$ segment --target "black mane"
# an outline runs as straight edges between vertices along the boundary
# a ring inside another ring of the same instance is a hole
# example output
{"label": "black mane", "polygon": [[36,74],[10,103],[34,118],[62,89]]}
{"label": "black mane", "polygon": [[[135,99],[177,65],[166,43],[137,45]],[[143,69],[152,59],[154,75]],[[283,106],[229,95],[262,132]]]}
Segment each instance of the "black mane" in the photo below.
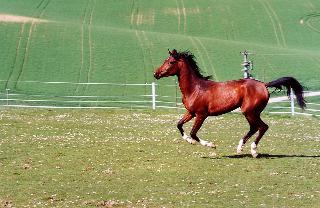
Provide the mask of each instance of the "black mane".
{"label": "black mane", "polygon": [[177,52],[176,56],[179,58],[183,58],[188,62],[191,67],[191,68],[195,73],[197,76],[198,77],[202,79],[207,80],[212,78],[212,76],[204,76],[201,74],[201,70],[198,65],[195,59],[197,58],[191,53],[191,52],[187,50],[188,51]]}

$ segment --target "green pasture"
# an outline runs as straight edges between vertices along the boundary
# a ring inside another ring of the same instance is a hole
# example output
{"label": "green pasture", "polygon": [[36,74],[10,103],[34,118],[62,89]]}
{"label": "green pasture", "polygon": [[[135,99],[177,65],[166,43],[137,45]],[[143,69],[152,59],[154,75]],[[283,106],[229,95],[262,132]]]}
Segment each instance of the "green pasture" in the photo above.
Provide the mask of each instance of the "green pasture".
{"label": "green pasture", "polygon": [[[132,111],[124,110],[112,111],[92,110],[84,111],[50,110],[26,110],[2,108],[0,112],[0,207],[209,207],[318,207],[320,199],[319,173],[320,169],[319,119],[312,117],[291,117],[263,115],[263,119],[269,124],[270,128],[259,146],[260,158],[252,158],[248,145],[241,156],[235,153],[238,142],[248,129],[248,125],[242,115],[234,113],[208,119],[199,133],[200,137],[218,144],[217,150],[195,145],[191,145],[181,140],[180,136],[175,126],[182,113],[175,111]],[[192,124],[186,124],[186,131],[190,130]]]}
{"label": "green pasture", "polygon": [[[320,33],[319,14],[320,2],[316,0],[224,0],[204,1],[182,0],[173,1],[127,0],[116,1],[94,0],[0,0],[0,13],[41,19],[46,22],[10,22],[0,21],[0,64],[0,90],[2,99],[6,88],[13,94],[19,94],[22,98],[36,95],[41,99],[48,99],[48,96],[101,96],[99,100],[108,100],[104,96],[120,96],[119,100],[134,100],[133,96],[150,95],[150,89],[145,87],[129,87],[109,85],[90,85],[86,83],[116,83],[127,84],[138,83],[142,84],[154,82],[153,71],[168,56],[167,49],[189,50],[194,53],[204,74],[213,75],[214,80],[221,81],[242,78],[241,66],[242,58],[239,52],[247,49],[255,53],[252,57],[255,67],[253,72],[255,77],[263,81],[269,81],[282,76],[294,76],[311,90],[319,89],[319,76],[320,54]],[[174,101],[175,88],[163,85],[176,85],[175,77],[157,81],[159,94],[164,101]],[[48,84],[47,82],[64,82],[62,83]]]}
{"label": "green pasture", "polygon": [[[0,207],[298,207],[318,207],[320,199],[319,173],[320,169],[319,117],[262,115],[270,128],[259,146],[260,158],[252,159],[248,145],[242,156],[235,153],[239,139],[249,130],[243,115],[234,113],[208,119],[199,133],[200,137],[218,144],[217,150],[183,142],[175,126],[184,110],[171,111],[95,110],[55,110],[19,109],[0,107]],[[294,76],[309,90],[319,90],[320,42],[320,0],[200,0],[161,0],[0,0],[0,105],[12,104],[31,105],[100,107],[100,106],[123,107],[122,101],[136,101],[128,105],[137,108],[151,105],[151,86],[134,85],[154,82],[153,72],[168,56],[167,49],[189,50],[194,53],[204,74],[213,76],[215,81],[222,81],[242,78],[240,51],[247,49],[255,54],[250,57],[254,64],[254,77],[265,82],[284,76]],[[169,106],[176,106],[180,101],[176,78],[171,77],[157,81],[157,101],[170,102]],[[312,108],[318,112],[320,108],[317,97],[306,99],[313,104]],[[4,20],[5,15],[15,16],[19,19],[12,22]],[[186,125],[187,132],[191,130],[191,123]],[[288,102],[279,106],[288,107]],[[36,19],[26,21],[27,17]],[[273,107],[272,103],[266,111]]]}

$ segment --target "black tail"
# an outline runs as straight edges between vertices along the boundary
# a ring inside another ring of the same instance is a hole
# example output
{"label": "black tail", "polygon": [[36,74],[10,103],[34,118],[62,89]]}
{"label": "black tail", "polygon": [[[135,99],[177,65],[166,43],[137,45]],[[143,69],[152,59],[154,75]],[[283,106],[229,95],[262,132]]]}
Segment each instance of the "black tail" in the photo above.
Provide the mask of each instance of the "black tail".
{"label": "black tail", "polygon": [[304,88],[295,78],[291,77],[284,77],[277,79],[266,84],[267,87],[274,87],[278,89],[282,90],[282,86],[286,87],[287,89],[287,95],[290,96],[291,90],[292,88],[293,90],[293,91],[296,96],[298,105],[303,109],[306,107],[306,102],[304,98],[303,93]]}

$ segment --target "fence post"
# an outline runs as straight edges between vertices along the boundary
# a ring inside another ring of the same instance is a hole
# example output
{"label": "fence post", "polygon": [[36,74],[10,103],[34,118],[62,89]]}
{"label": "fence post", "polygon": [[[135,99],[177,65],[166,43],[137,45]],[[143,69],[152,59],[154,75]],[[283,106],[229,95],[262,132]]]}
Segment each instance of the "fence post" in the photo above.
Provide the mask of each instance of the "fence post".
{"label": "fence post", "polygon": [[151,86],[152,88],[152,109],[155,110],[156,108],[156,93],[155,82],[152,82]]}
{"label": "fence post", "polygon": [[8,107],[9,103],[9,93],[10,89],[6,89],[6,99],[7,103],[6,103]]}
{"label": "fence post", "polygon": [[290,90],[290,95],[291,109],[291,115],[293,116],[295,114],[294,103],[294,96],[292,88]]}

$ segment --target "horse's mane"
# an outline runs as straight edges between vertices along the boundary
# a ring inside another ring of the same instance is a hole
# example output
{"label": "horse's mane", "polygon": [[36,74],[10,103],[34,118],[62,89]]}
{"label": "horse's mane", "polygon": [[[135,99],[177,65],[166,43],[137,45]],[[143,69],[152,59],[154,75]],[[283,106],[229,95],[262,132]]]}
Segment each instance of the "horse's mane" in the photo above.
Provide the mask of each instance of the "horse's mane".
{"label": "horse's mane", "polygon": [[186,51],[181,51],[176,54],[178,58],[184,58],[189,64],[192,70],[195,72],[196,76],[202,79],[207,80],[212,78],[212,76],[204,76],[201,74],[201,70],[198,65],[196,59],[195,61],[196,57],[188,50]]}

